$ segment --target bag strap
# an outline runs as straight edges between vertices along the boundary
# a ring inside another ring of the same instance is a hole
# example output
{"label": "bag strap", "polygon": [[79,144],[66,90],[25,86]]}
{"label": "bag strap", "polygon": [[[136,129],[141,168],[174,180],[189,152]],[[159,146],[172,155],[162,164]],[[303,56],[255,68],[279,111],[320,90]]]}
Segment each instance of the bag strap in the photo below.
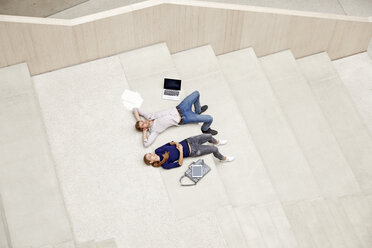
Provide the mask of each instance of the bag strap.
{"label": "bag strap", "polygon": [[179,181],[182,187],[183,186],[195,186],[196,184],[194,181],[193,184],[184,184],[182,181],[182,179],[186,177],[184,174],[182,177],[181,175],[181,179],[180,177]]}

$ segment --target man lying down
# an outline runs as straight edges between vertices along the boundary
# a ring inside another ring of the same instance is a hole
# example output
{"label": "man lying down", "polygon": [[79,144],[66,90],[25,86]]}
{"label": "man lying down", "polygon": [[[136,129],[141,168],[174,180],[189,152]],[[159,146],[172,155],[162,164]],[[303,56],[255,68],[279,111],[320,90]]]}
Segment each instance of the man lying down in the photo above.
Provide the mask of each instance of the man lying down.
{"label": "man lying down", "polygon": [[[201,115],[208,109],[208,105],[200,106],[200,94],[198,91],[194,91],[182,101],[179,105],[168,110],[161,111],[156,113],[149,113],[142,109],[134,108],[133,113],[137,121],[136,122],[135,127],[137,130],[142,132],[142,138],[144,146],[147,147],[151,145],[154,142],[158,135],[168,128],[172,126],[177,126],[185,124],[203,122],[201,129],[202,133],[216,135],[218,132],[210,128],[213,121],[212,116],[208,115]],[[147,120],[141,120],[140,116],[144,117]],[[192,106],[194,106],[194,111],[192,111]]]}

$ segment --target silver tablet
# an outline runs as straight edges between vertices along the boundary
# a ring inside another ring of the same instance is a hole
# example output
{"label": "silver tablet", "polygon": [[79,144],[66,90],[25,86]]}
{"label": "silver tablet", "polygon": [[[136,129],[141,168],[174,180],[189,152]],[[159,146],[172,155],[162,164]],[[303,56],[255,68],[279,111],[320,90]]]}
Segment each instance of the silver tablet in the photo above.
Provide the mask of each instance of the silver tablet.
{"label": "silver tablet", "polygon": [[202,165],[193,165],[192,168],[192,177],[202,177]]}

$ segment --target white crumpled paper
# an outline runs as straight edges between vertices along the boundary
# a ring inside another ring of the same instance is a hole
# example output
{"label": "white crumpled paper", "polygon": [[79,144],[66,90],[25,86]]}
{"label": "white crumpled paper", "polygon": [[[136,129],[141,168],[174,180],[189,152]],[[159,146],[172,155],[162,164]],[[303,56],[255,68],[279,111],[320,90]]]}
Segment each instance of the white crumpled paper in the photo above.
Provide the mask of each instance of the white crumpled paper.
{"label": "white crumpled paper", "polygon": [[142,104],[143,100],[140,94],[137,92],[129,90],[125,90],[121,97],[124,105],[127,109],[131,111],[134,108],[139,108]]}

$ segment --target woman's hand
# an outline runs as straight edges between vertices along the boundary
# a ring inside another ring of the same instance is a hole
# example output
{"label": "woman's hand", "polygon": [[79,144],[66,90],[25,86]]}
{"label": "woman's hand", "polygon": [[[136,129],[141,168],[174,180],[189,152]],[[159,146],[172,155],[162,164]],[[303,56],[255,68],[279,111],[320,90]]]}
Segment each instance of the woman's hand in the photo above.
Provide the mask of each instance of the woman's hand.
{"label": "woman's hand", "polygon": [[165,159],[165,161],[168,160],[169,156],[169,152],[165,152],[163,155],[163,159]]}
{"label": "woman's hand", "polygon": [[176,147],[181,153],[183,150],[183,146],[181,144],[177,143],[176,146]]}

